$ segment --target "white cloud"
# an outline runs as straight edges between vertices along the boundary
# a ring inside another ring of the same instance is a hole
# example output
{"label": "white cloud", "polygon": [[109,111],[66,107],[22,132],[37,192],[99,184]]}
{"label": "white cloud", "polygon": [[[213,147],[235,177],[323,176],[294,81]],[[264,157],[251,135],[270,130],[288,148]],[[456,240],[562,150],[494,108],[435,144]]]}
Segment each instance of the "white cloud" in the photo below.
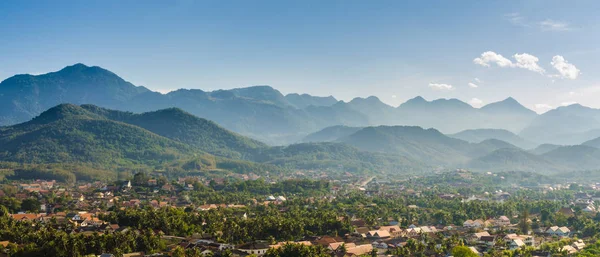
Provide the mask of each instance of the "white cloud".
{"label": "white cloud", "polygon": [[513,56],[517,62],[513,65],[516,67],[525,69],[539,73],[544,74],[545,70],[539,66],[537,62],[540,60],[535,56],[525,53],[521,54],[516,54]]}
{"label": "white cloud", "polygon": [[568,102],[563,102],[562,101],[561,106],[567,106],[575,104],[576,104],[578,103],[574,101],[570,101]]}
{"label": "white cloud", "polygon": [[532,71],[542,74],[546,71],[538,65],[539,58],[530,54],[525,53],[521,54],[516,54],[512,56],[516,61],[515,63],[499,54],[492,51],[488,51],[481,54],[481,56],[473,60],[474,63],[485,67],[490,67],[492,63],[500,67],[509,67],[526,69]]}
{"label": "white cloud", "polygon": [[482,83],[482,81],[478,78],[474,78],[474,81],[478,83]]}
{"label": "white cloud", "polygon": [[513,13],[505,14],[505,16],[508,20],[508,21],[514,25],[521,26],[528,26],[526,23],[524,18],[517,12]]}
{"label": "white cloud", "polygon": [[490,63],[494,63],[500,67],[511,67],[514,65],[513,64],[510,60],[506,58],[501,55],[491,51],[487,51],[483,53],[482,53],[480,57],[474,59],[473,62],[476,64],[486,67],[491,67]]}
{"label": "white cloud", "polygon": [[480,107],[483,103],[483,101],[477,98],[473,98],[469,101],[469,105],[470,104],[475,107]]}
{"label": "white cloud", "polygon": [[468,85],[469,87],[474,88],[478,88],[478,85],[477,85],[473,83],[469,82]]}
{"label": "white cloud", "polygon": [[539,112],[543,112],[549,110],[553,108],[551,105],[545,104],[535,104],[534,106],[536,110],[541,111]]}
{"label": "white cloud", "polygon": [[575,79],[581,74],[580,70],[576,68],[576,66],[572,64],[565,60],[563,56],[557,55],[552,58],[551,66],[552,65],[559,73],[558,77],[564,78]]}
{"label": "white cloud", "polygon": [[429,83],[429,87],[435,90],[443,91],[447,91],[455,89],[454,88],[452,85],[440,83]]}
{"label": "white cloud", "polygon": [[572,30],[572,28],[568,23],[559,21],[556,21],[549,19],[537,23],[542,31],[567,31]]}
{"label": "white cloud", "polygon": [[550,31],[569,31],[575,29],[568,23],[563,21],[559,21],[548,19],[541,21],[536,22],[528,20],[519,13],[515,12],[516,13],[510,13],[504,15],[507,20],[513,25],[525,28],[535,28],[545,32]]}
{"label": "white cloud", "polygon": [[393,98],[397,98],[397,96],[395,95],[390,96]]}

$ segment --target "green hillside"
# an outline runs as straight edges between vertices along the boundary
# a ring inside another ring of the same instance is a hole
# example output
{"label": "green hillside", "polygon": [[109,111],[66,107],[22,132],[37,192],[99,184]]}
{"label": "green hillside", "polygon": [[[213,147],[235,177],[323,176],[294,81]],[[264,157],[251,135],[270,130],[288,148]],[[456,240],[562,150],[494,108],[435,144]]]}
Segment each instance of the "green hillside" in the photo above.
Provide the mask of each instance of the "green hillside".
{"label": "green hillside", "polygon": [[331,142],[336,140],[350,135],[362,129],[362,127],[352,127],[340,125],[325,128],[321,130],[310,134],[303,138],[301,142]]}
{"label": "green hillside", "polygon": [[254,149],[267,147],[264,143],[245,137],[225,129],[211,121],[197,117],[177,108],[172,108],[139,114],[135,114],[128,112],[110,110],[91,105],[82,105],[81,107],[90,112],[112,120],[118,121],[141,127],[147,130],[170,139],[192,146],[209,153],[220,156],[238,159],[249,159]]}
{"label": "green hillside", "polygon": [[173,141],[132,125],[105,119],[78,106],[69,104],[63,104],[48,110],[29,122],[14,126],[0,129],[0,160],[7,161],[25,163],[93,163],[101,165],[133,165],[138,164],[155,165],[187,156],[195,151],[192,147]]}
{"label": "green hillside", "polygon": [[561,171],[571,170],[571,168],[553,162],[541,156],[535,155],[519,149],[502,148],[492,152],[484,156],[472,160],[467,163],[465,167],[472,169],[486,171],[526,171],[546,174]]}
{"label": "green hillside", "polygon": [[398,155],[433,164],[452,166],[463,163],[474,157],[481,156],[498,149],[506,147],[510,148],[515,147],[507,143],[497,140],[486,141],[476,144],[469,143],[462,140],[449,137],[434,129],[424,129],[420,127],[408,126],[381,126],[377,127],[368,127],[360,130],[353,134],[338,140],[340,142],[345,143],[366,151],[378,152]]}

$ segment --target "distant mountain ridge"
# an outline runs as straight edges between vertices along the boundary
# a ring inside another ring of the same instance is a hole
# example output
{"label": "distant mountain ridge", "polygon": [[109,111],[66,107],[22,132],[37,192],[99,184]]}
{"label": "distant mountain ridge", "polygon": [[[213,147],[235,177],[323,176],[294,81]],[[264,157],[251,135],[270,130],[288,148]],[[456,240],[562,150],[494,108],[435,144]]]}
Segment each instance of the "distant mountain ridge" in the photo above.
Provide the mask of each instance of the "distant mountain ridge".
{"label": "distant mountain ridge", "polygon": [[397,107],[389,106],[376,97],[356,98],[349,102],[339,101],[332,96],[318,97],[305,94],[284,94],[269,86],[257,86],[209,92],[197,89],[181,89],[164,94],[133,85],[106,69],[78,64],[57,71],[41,75],[17,75],[0,82],[0,127],[27,121],[44,111],[61,103],[91,104],[106,108],[139,113],[171,108],[179,108],[193,115],[214,121],[227,129],[273,145],[286,144],[300,141],[308,134],[333,126],[363,127],[385,125],[417,126],[435,129],[447,134],[457,133],[464,130],[489,128],[504,129],[517,134],[525,140],[542,143],[567,144],[578,144],[600,136],[600,111],[577,105],[562,107],[539,116],[510,97],[502,101],[475,108],[457,99],[440,99],[428,101],[419,96],[409,100]]}
{"label": "distant mountain ridge", "polygon": [[497,129],[468,129],[455,134],[450,134],[448,136],[464,140],[473,143],[478,143],[490,139],[496,139],[504,141],[523,149],[531,149],[537,146],[538,144],[527,140],[507,130]]}
{"label": "distant mountain ridge", "polygon": [[[119,170],[160,169],[178,173],[208,171],[217,172],[259,173],[275,175],[298,169],[322,169],[330,171],[344,172],[392,174],[396,172],[406,172],[419,173],[430,169],[428,164],[403,156],[390,154],[366,152],[345,144],[335,143],[321,143],[299,144],[282,147],[273,147],[227,130],[211,121],[196,117],[180,109],[172,108],[139,114],[103,108],[91,105],[60,104],[45,111],[30,121],[11,126],[0,127],[0,162],[10,162],[18,165],[77,165],[76,169],[101,169],[110,176],[114,176]],[[59,170],[62,175],[74,176],[71,170]],[[42,169],[34,172],[51,172],[42,167]],[[86,175],[92,178],[95,171],[91,171]]]}
{"label": "distant mountain ridge", "polygon": [[549,173],[597,169],[600,164],[600,138],[589,141],[582,145],[566,146],[543,145],[529,152],[502,140],[490,138],[474,143],[447,136],[435,129],[425,129],[415,126],[330,127],[314,137],[334,141],[303,143],[273,147],[230,131],[211,121],[197,117],[180,109],[172,108],[138,114],[87,105],[60,104],[45,111],[28,122],[0,128],[0,161],[37,164],[57,164],[90,165],[108,170],[129,167],[147,167],[162,168],[184,172],[188,169],[233,170],[237,172],[260,172],[302,169],[318,169],[341,172],[393,174],[420,173],[443,169],[465,168],[481,171],[533,171],[541,173]]}
{"label": "distant mountain ridge", "polygon": [[600,136],[600,109],[595,109],[576,104],[564,106],[549,111],[539,116],[532,120],[531,124],[519,133],[520,136],[539,142],[554,144],[567,145],[580,144],[584,142]]}
{"label": "distant mountain ridge", "polygon": [[473,158],[491,152],[500,148],[515,148],[515,146],[499,140],[488,140],[475,144],[449,137],[434,129],[424,129],[420,127],[400,126],[380,126],[378,127],[366,127],[348,136],[340,138],[336,141],[351,145],[365,151],[380,152],[400,155],[423,161],[434,163],[440,165],[452,166],[464,163]]}

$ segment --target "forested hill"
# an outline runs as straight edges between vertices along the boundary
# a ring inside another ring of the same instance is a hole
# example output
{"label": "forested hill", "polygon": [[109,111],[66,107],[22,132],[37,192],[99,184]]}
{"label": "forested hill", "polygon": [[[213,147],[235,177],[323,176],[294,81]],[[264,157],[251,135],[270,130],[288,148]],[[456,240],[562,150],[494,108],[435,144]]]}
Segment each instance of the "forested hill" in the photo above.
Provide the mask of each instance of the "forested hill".
{"label": "forested hill", "polygon": [[[179,109],[173,108],[140,114],[111,110],[89,105],[62,104],[49,109],[30,121],[7,127],[0,127],[0,162],[10,162],[9,167],[21,166],[22,173],[33,172],[37,176],[58,170],[62,173],[70,173],[89,168],[99,169],[113,175],[120,170],[165,170],[178,173],[205,171],[224,171],[240,173],[273,174],[293,170],[327,170],[335,172],[345,172],[391,174],[419,173],[431,169],[422,162],[396,155],[360,151],[353,147],[338,143],[325,143],[301,144],[284,147],[269,147],[262,143],[237,134],[222,128],[214,122],[196,117]],[[34,170],[29,165],[38,165]],[[86,178],[93,178],[86,173]]]}
{"label": "forested hill", "polygon": [[268,147],[263,143],[243,136],[225,129],[211,121],[197,117],[177,108],[172,108],[138,114],[101,108],[93,105],[82,105],[81,108],[93,114],[112,120],[126,123],[140,127],[157,134],[189,145],[215,155],[238,159],[249,159],[254,149]]}
{"label": "forested hill", "polygon": [[163,137],[139,127],[101,117],[78,106],[70,104],[63,104],[50,109],[28,122],[13,126],[0,128],[0,160],[24,163],[93,163],[103,165],[123,165],[146,164],[153,165],[168,161],[172,161],[195,152],[201,153],[190,146]]}

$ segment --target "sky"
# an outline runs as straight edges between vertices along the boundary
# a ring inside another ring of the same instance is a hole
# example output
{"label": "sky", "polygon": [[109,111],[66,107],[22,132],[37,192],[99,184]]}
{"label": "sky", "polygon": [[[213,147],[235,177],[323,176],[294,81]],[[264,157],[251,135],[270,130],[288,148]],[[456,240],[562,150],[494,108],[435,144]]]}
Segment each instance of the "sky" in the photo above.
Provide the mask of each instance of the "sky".
{"label": "sky", "polygon": [[77,63],[106,68],[132,83],[145,86],[154,91],[165,92],[182,88],[209,90],[245,87],[255,85],[269,85],[285,93],[306,93],[319,96],[332,95],[341,100],[374,95],[393,106],[419,95],[429,100],[440,98],[457,98],[477,107],[512,96],[526,106],[538,112],[574,103],[600,108],[600,23],[600,1],[466,1],[353,1],[314,0],[292,1],[132,1],[128,0],[84,1],[48,1],[0,0],[0,81],[15,74],[43,74]]}

